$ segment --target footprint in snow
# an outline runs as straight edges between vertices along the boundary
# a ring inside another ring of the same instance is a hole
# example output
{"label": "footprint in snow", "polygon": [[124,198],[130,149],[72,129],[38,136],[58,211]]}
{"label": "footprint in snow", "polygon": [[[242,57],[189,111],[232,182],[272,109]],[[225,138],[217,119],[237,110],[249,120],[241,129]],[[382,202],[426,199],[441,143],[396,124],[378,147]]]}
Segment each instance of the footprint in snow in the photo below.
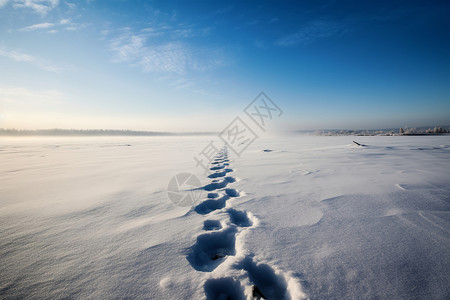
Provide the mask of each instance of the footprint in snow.
{"label": "footprint in snow", "polygon": [[227,210],[228,214],[229,214],[231,223],[241,227],[248,227],[253,225],[253,223],[249,218],[247,212],[243,211],[239,211],[231,208]]}
{"label": "footprint in snow", "polygon": [[226,205],[226,201],[231,198],[227,195],[223,195],[223,196],[217,199],[212,199],[206,200],[197,205],[194,209],[198,214],[202,214],[203,215],[211,213],[213,211],[221,209],[225,207]]}
{"label": "footprint in snow", "polygon": [[205,220],[204,223],[203,230],[209,231],[214,230],[218,230],[222,229],[222,225],[220,221],[216,220]]}
{"label": "footprint in snow", "polygon": [[235,255],[236,252],[235,247],[237,228],[233,226],[220,231],[203,234],[197,237],[196,245],[192,246],[187,258],[193,268],[199,271],[208,272],[212,271],[223,262],[224,258],[229,255]]}
{"label": "footprint in snow", "polygon": [[211,191],[219,189],[221,189],[227,186],[228,182],[226,179],[221,179],[223,180],[217,179],[213,180],[212,181],[212,182],[204,187],[203,189],[207,191]]}
{"label": "footprint in snow", "polygon": [[245,299],[243,287],[241,286],[240,282],[230,277],[226,277],[224,278],[210,279],[205,282],[204,288],[207,300],[216,300],[221,299],[225,300],[229,299],[238,300],[243,300]]}

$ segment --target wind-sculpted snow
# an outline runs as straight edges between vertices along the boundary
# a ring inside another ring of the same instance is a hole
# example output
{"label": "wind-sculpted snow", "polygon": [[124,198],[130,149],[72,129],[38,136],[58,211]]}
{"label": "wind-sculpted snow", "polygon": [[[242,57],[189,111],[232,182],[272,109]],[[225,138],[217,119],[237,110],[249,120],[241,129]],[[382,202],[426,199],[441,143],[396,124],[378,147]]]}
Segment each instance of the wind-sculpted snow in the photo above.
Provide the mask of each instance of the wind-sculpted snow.
{"label": "wind-sculpted snow", "polygon": [[[2,139],[0,149],[0,299],[304,299],[448,299],[450,271],[450,171],[450,135],[419,137],[311,137],[301,136],[258,139],[239,156],[232,156],[230,149],[223,149],[207,168],[220,167],[206,175],[192,159],[211,141],[211,137],[188,137],[16,138]],[[178,173],[192,173],[202,182],[195,191],[201,197],[190,207],[178,207],[167,196],[167,185]],[[355,145],[353,139],[365,147]]]}

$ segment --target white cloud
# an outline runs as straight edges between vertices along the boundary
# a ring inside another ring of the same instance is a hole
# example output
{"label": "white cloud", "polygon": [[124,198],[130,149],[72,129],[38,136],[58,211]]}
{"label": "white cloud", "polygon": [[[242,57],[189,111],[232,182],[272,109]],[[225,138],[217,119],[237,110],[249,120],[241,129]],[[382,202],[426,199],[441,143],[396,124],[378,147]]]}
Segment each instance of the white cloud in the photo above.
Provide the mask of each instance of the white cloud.
{"label": "white cloud", "polygon": [[217,10],[213,13],[213,15],[217,15],[224,14],[230,11],[235,7],[232,6],[226,6],[228,7],[221,8]]}
{"label": "white cloud", "polygon": [[320,39],[342,34],[347,30],[345,24],[336,23],[321,21],[313,21],[302,28],[295,33],[285,36],[276,41],[276,46],[286,47],[300,45],[306,45],[316,41]]}
{"label": "white cloud", "polygon": [[39,29],[44,29],[49,28],[54,26],[54,24],[52,23],[38,23],[40,24],[36,24],[22,28],[20,31],[33,31]]}
{"label": "white cloud", "polygon": [[122,33],[118,37],[111,39],[109,45],[114,54],[113,62],[126,62],[134,66],[140,66],[143,72],[166,73],[171,74],[182,75],[186,74],[189,70],[202,72],[225,64],[220,51],[209,49],[201,49],[193,47],[184,42],[182,38],[193,34],[193,29],[180,30],[165,26],[157,29],[151,28],[145,28],[139,31],[141,33],[133,33],[130,28],[123,28]]}
{"label": "white cloud", "polygon": [[194,37],[195,35],[192,29],[176,29],[178,30],[174,30],[173,33],[175,37],[187,38]]}
{"label": "white cloud", "polygon": [[65,4],[71,9],[75,9],[76,8],[76,4],[69,2],[66,1]]}
{"label": "white cloud", "polygon": [[34,61],[34,57],[31,56],[26,54],[15,51],[7,51],[3,49],[0,49],[0,56],[2,56],[7,57],[16,61],[23,62],[29,62]]}
{"label": "white cloud", "polygon": [[42,15],[45,15],[59,4],[59,0],[13,0],[13,7],[18,8],[30,8],[34,11]]}
{"label": "white cloud", "polygon": [[0,0],[0,7],[1,7],[5,5],[10,1],[8,0]]}
{"label": "white cloud", "polygon": [[71,31],[75,31],[80,29],[86,27],[86,24],[75,23],[70,19],[61,19],[59,23],[60,25],[64,27],[65,30]]}
{"label": "white cloud", "polygon": [[124,61],[128,62],[136,59],[143,52],[144,48],[144,43],[145,37],[138,35],[134,35],[127,32],[116,38],[110,41],[110,45],[111,49],[115,52],[115,61],[120,61],[118,62]]}
{"label": "white cloud", "polygon": [[[47,29],[55,27],[59,27],[66,30],[71,31],[79,30],[79,29],[84,27],[86,25],[74,23],[69,19],[61,19],[58,23],[54,24],[55,23],[41,23],[28,26],[21,29],[19,30],[22,31],[31,31],[43,29]],[[49,33],[53,33],[57,32],[57,30],[50,30]]]}
{"label": "white cloud", "polygon": [[110,42],[110,46],[114,53],[114,61],[119,62],[128,62],[132,64],[141,66],[144,72],[157,72],[183,74],[186,68],[186,62],[189,55],[187,50],[181,43],[170,43],[154,46],[146,46],[145,43],[147,39],[144,35],[137,35],[127,32],[116,38]]}
{"label": "white cloud", "polygon": [[0,48],[0,56],[6,57],[19,62],[26,62],[31,63],[36,66],[46,71],[57,73],[58,73],[62,70],[60,68],[42,59],[23,53],[19,51],[11,50],[7,50],[3,48]]}
{"label": "white cloud", "polygon": [[167,43],[169,44],[161,45],[156,47],[146,48],[141,58],[139,63],[143,68],[144,72],[160,72],[173,73],[181,75],[186,72],[187,64],[190,54],[186,47],[179,43]]}

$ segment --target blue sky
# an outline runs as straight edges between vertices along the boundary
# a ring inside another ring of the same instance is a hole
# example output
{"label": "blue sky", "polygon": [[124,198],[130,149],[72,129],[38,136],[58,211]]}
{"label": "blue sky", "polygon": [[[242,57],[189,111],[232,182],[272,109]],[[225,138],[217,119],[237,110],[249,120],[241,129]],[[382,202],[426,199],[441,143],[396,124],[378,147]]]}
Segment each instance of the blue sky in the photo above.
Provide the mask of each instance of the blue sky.
{"label": "blue sky", "polygon": [[260,91],[265,91],[285,112],[276,125],[288,129],[312,129],[335,128],[360,129],[417,126],[450,125],[450,5],[448,1],[237,1],[148,1],[0,0],[0,127],[29,129],[40,128],[97,128],[172,131],[217,131],[223,128],[251,102]]}

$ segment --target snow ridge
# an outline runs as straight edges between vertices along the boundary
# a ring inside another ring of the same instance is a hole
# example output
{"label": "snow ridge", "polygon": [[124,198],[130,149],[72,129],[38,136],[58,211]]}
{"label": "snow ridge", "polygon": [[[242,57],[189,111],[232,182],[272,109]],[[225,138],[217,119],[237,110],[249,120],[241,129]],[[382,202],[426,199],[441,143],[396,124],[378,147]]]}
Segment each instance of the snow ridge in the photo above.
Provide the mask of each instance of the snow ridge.
{"label": "snow ridge", "polygon": [[229,187],[237,179],[228,174],[235,171],[229,167],[228,149],[224,147],[215,158],[210,169],[213,173],[207,177],[212,179],[211,183],[202,188],[208,192],[208,198],[194,208],[195,212],[206,217],[214,215],[218,217],[228,216],[223,220],[205,219],[203,228],[205,232],[198,236],[194,245],[190,248],[187,259],[194,269],[206,273],[203,285],[206,299],[285,299],[307,299],[307,295],[303,292],[298,279],[289,272],[283,272],[276,267],[257,261],[254,254],[248,252],[245,248],[245,238],[250,231],[258,226],[259,220],[250,212],[237,210],[232,207],[231,199],[243,196],[243,192]]}

